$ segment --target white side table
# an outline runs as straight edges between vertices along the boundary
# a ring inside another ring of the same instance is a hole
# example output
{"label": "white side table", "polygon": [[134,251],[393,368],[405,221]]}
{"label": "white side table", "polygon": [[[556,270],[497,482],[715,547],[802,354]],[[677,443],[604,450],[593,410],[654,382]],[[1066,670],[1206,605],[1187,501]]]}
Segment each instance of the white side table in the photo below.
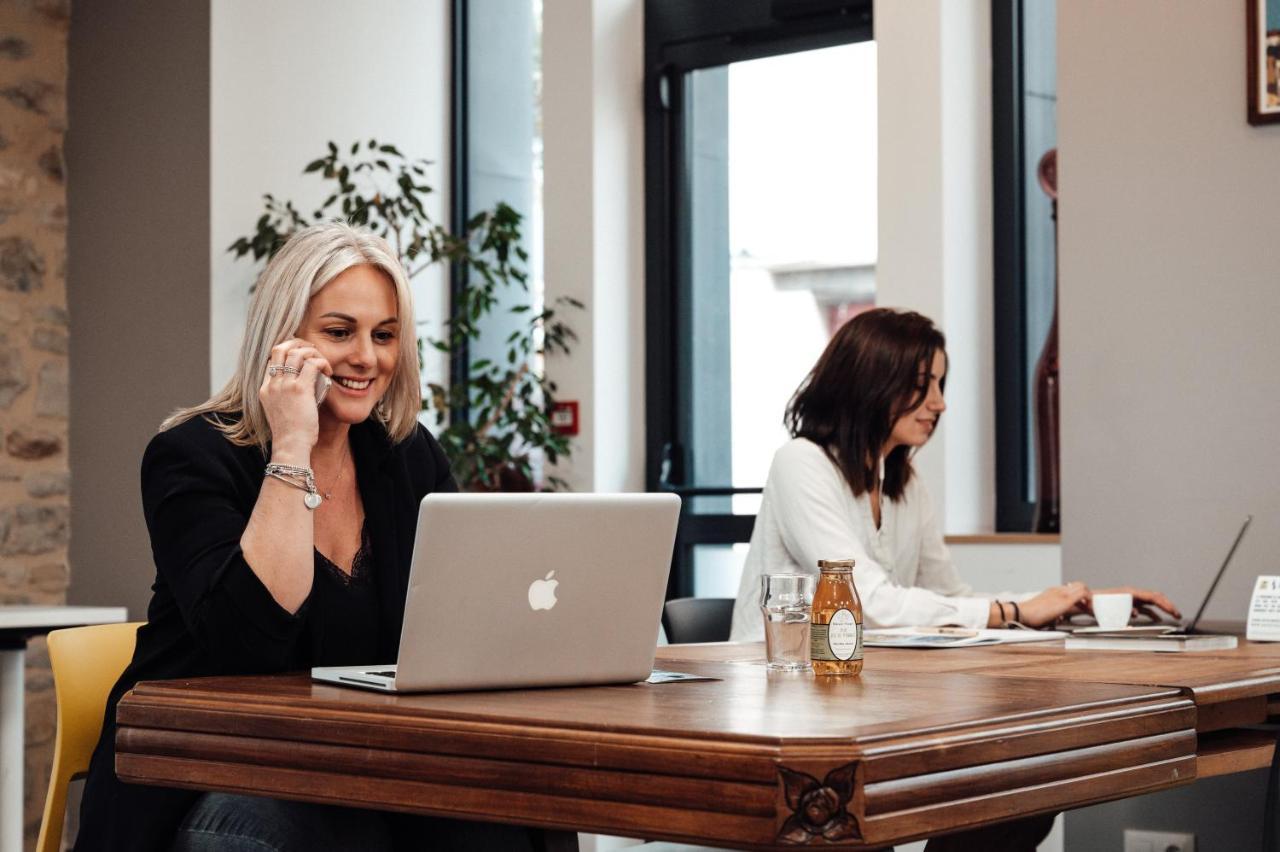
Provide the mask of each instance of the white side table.
{"label": "white side table", "polygon": [[54,629],[126,621],[127,613],[124,607],[0,605],[0,852],[21,852],[23,836],[23,801],[25,698],[24,672],[26,643],[30,637],[44,634]]}

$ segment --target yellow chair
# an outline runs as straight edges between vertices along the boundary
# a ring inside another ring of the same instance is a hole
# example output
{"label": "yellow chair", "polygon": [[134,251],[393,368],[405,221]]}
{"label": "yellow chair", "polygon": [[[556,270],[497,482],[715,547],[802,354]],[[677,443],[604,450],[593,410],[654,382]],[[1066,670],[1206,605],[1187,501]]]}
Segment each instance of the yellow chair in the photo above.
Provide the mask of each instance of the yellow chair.
{"label": "yellow chair", "polygon": [[36,848],[37,852],[60,852],[69,781],[87,773],[91,756],[99,738],[107,699],[111,689],[132,658],[140,622],[90,626],[52,631],[47,636],[48,652],[56,690],[57,722],[54,757],[40,833]]}

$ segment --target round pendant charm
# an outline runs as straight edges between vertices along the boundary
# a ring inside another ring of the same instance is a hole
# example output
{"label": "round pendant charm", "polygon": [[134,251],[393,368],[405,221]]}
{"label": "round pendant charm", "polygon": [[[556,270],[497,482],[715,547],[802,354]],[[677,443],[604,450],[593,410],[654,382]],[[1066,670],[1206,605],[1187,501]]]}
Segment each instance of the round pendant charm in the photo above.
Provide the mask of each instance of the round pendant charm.
{"label": "round pendant charm", "polygon": [[315,492],[310,492],[304,495],[304,503],[308,509],[314,510],[319,507],[322,502],[322,498],[321,495]]}

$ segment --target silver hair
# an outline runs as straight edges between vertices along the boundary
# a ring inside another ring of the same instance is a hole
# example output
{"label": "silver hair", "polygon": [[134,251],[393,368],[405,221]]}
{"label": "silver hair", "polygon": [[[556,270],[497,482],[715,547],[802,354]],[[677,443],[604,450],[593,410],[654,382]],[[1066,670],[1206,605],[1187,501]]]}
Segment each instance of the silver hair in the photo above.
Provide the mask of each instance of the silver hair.
{"label": "silver hair", "polygon": [[411,292],[405,270],[386,240],[368,231],[335,221],[311,226],[293,234],[260,274],[250,304],[236,371],[223,389],[202,404],[177,410],[160,424],[161,432],[196,416],[207,416],[234,444],[267,449],[272,436],[258,393],[272,348],[297,334],[303,322],[310,300],[325,286],[349,268],[367,264],[384,273],[394,286],[400,324],[398,364],[387,389],[372,415],[383,424],[393,442],[403,441],[413,433],[422,403],[416,332]]}

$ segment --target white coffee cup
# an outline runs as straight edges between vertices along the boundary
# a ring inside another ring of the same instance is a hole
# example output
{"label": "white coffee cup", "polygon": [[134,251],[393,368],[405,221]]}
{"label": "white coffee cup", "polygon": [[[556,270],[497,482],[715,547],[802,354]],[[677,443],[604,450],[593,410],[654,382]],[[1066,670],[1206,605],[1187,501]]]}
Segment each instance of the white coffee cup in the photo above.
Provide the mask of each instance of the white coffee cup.
{"label": "white coffee cup", "polygon": [[1133,601],[1132,595],[1128,593],[1107,593],[1092,595],[1092,608],[1099,627],[1110,630],[1122,629],[1128,625],[1132,609]]}

